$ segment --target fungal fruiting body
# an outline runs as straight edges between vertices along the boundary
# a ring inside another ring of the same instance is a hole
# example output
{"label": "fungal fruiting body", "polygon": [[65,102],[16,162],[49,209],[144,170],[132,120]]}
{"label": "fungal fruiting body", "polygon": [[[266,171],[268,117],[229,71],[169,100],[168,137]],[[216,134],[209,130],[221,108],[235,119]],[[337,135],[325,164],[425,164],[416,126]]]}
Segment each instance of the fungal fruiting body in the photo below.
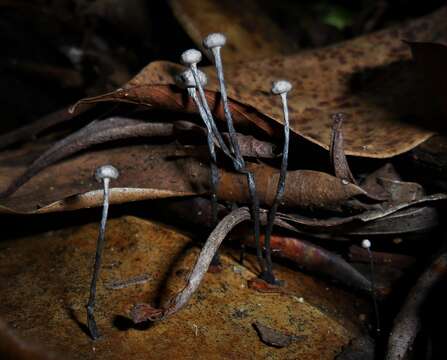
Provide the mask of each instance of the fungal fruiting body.
{"label": "fungal fruiting body", "polygon": [[265,239],[264,243],[265,249],[266,269],[264,274],[261,274],[261,277],[268,282],[274,284],[279,282],[275,278],[272,267],[271,250],[271,236],[275,218],[278,207],[285,190],[286,177],[288,161],[289,143],[290,132],[287,99],[287,95],[292,87],[291,83],[285,80],[280,80],[273,83],[272,89],[272,93],[281,97],[284,119],[284,140],[283,153],[279,178],[275,198],[269,212],[267,225],[265,235]]}
{"label": "fungal fruiting body", "polygon": [[94,312],[96,297],[96,290],[97,280],[99,276],[102,259],[102,255],[105,242],[105,234],[108,211],[109,203],[109,189],[110,181],[119,178],[119,173],[117,169],[111,165],[105,165],[96,169],[95,173],[95,177],[98,182],[102,183],[103,187],[103,208],[97,243],[95,261],[93,269],[93,273],[91,282],[89,300],[87,306],[87,325],[92,339],[95,340],[100,337],[94,316]]}
{"label": "fungal fruiting body", "polygon": [[379,334],[381,330],[380,325],[380,314],[379,312],[377,299],[376,292],[375,280],[374,263],[373,255],[370,248],[371,248],[371,241],[367,239],[364,239],[361,244],[364,249],[367,250],[369,258],[370,267],[371,279],[371,285],[372,289],[371,290],[374,308],[376,324],[376,330],[377,334]]}

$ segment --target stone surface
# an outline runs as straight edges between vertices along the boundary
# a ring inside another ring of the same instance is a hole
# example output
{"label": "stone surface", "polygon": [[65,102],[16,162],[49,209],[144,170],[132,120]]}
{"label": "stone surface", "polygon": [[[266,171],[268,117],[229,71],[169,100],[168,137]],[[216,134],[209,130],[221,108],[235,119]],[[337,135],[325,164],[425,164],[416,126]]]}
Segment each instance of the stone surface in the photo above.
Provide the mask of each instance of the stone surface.
{"label": "stone surface", "polygon": [[[127,317],[132,304],[143,302],[163,303],[182,287],[199,249],[188,237],[164,226],[133,217],[124,217],[109,220],[106,236],[106,246],[102,271],[99,280],[96,317],[103,337],[94,343],[85,333],[85,310],[98,228],[98,224],[94,223],[24,238],[0,242],[0,317],[21,338],[48,352],[63,354],[65,359],[202,359],[225,358],[250,359],[333,359],[350,340],[359,334],[360,326],[357,320],[361,310],[361,301],[345,292],[297,271],[277,265],[276,275],[287,283],[282,293],[260,293],[247,287],[247,281],[255,276],[254,257],[248,255],[245,267],[237,263],[238,252],[224,250],[222,257],[222,272],[208,274],[190,303],[177,314],[162,322],[135,327]],[[262,344],[252,324],[256,321],[278,331],[300,338],[281,350]]]}

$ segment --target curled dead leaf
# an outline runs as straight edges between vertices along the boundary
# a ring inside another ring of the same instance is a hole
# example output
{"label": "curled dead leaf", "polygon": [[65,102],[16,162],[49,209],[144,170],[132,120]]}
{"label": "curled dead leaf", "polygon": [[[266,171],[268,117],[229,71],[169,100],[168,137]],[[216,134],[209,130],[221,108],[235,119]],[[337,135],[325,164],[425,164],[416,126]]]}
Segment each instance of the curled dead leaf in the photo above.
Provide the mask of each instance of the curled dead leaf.
{"label": "curled dead leaf", "polygon": [[[180,147],[171,145],[157,146],[135,145],[111,149],[94,151],[68,159],[46,168],[24,185],[12,196],[1,200],[2,211],[24,213],[56,211],[94,206],[101,204],[100,186],[93,178],[93,171],[99,166],[110,163],[120,170],[121,176],[113,185],[111,196],[111,203],[141,200],[157,197],[200,195],[209,193],[210,189],[208,165],[199,161],[202,152],[201,147]],[[364,190],[354,184],[346,183],[326,173],[308,170],[298,170],[288,172],[285,192],[280,207],[289,208],[322,209],[339,212],[349,199],[360,195],[367,196]],[[245,203],[249,201],[248,190],[245,176],[220,168],[220,183],[218,197],[223,200]],[[254,174],[257,184],[261,204],[270,205],[274,198],[279,173],[277,169],[264,165],[249,163],[249,168]]]}

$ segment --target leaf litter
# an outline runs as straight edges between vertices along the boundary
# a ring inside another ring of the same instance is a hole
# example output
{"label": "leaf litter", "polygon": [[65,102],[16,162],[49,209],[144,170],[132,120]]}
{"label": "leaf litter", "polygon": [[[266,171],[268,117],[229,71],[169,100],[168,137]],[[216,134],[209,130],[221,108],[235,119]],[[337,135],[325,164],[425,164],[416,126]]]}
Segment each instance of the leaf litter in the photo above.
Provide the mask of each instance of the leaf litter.
{"label": "leaf litter", "polygon": [[[313,122],[317,124],[320,130],[318,134],[311,131],[306,135],[307,130],[301,131],[300,135],[326,148],[330,148],[330,155],[335,172],[336,178],[324,173],[310,170],[299,170],[291,171],[289,177],[297,188],[289,189],[289,193],[281,205],[287,208],[299,207],[310,211],[321,210],[328,212],[342,212],[348,208],[352,212],[362,211],[361,213],[338,219],[336,218],[309,220],[299,216],[289,215],[289,222],[292,218],[296,225],[311,224],[321,227],[329,227],[336,226],[357,220],[365,222],[371,222],[397,214],[414,206],[445,199],[445,194],[434,194],[425,196],[423,188],[417,183],[404,182],[399,179],[378,176],[368,184],[376,191],[368,192],[363,188],[356,185],[356,181],[349,168],[345,154],[375,157],[386,157],[395,155],[416,145],[431,135],[430,130],[420,129],[417,125],[399,124],[395,122],[396,117],[400,120],[416,113],[416,108],[407,113],[400,112],[408,104],[402,102],[402,94],[393,88],[386,99],[370,97],[372,101],[369,108],[362,103],[362,108],[367,110],[361,114],[359,122],[354,108],[360,104],[350,102],[366,94],[370,96],[375,94],[368,87],[376,91],[377,79],[382,81],[385,73],[394,80],[402,78],[406,81],[396,81],[400,86],[409,84],[402,93],[408,102],[415,97],[413,79],[404,75],[401,70],[406,68],[407,63],[396,66],[395,62],[404,63],[408,60],[408,55],[404,53],[403,49],[395,44],[389,48],[390,52],[379,62],[371,56],[371,49],[361,42],[362,38],[358,38],[347,43],[324,49],[326,54],[339,47],[344,47],[357,63],[355,68],[349,68],[350,60],[342,59],[336,53],[332,54],[335,61],[331,61],[317,56],[322,74],[332,65],[341,65],[341,75],[345,75],[342,66],[348,64],[347,73],[355,77],[357,73],[366,69],[381,67],[391,67],[382,73],[374,74],[373,79],[367,79],[368,83],[357,83],[359,79],[351,79],[348,87],[350,91],[356,88],[361,90],[356,95],[341,99],[333,96],[325,105],[325,100],[318,103],[317,107],[309,107],[315,104],[308,98],[301,102],[304,106],[291,104],[292,113],[300,113],[297,119],[302,119],[302,115],[311,109]],[[146,304],[138,304],[132,311],[132,316],[136,322],[148,319],[153,320],[160,320],[176,312],[185,305],[199,285],[220,243],[234,225],[249,219],[247,209],[241,208],[227,215],[211,234],[201,253],[188,279],[186,287],[175,296],[164,308],[154,308]],[[172,110],[181,109],[185,103],[184,98],[173,89],[168,80],[159,75],[158,79],[162,84],[151,85],[145,84],[135,87],[128,85],[138,81],[138,76],[128,84],[126,88],[110,94],[84,100],[76,105],[91,104],[100,101],[116,100],[153,106],[156,102],[158,107],[166,107]],[[239,114],[235,117],[242,121],[251,121],[270,135],[275,134],[279,126],[271,123],[270,119],[278,120],[272,101],[265,96],[265,91],[261,86],[257,92],[250,88],[240,86],[242,93],[229,87],[230,96],[237,92],[238,98],[242,100],[238,103],[233,101],[232,108]],[[206,174],[207,170],[202,168],[204,164],[188,158],[194,151],[193,147],[188,149],[184,148],[174,151],[175,162],[180,163],[184,171],[185,167],[192,178],[199,176],[188,184],[182,184],[181,190],[176,189],[159,189],[158,183],[156,188],[115,188],[115,193],[130,189],[129,196],[124,195],[118,202],[142,199],[136,194],[139,190],[152,192],[153,197],[174,196],[203,195],[208,193],[206,181],[201,178],[200,174]],[[63,157],[71,155],[96,143],[94,137],[85,141],[81,136],[96,126],[107,132],[110,119],[100,123],[94,123],[85,128],[54,146],[37,161],[37,166],[29,168],[30,172],[23,177],[25,181],[47,166]],[[221,177],[226,177],[222,191],[223,199],[231,202],[248,203],[247,192],[242,181],[235,186],[231,183],[238,181],[228,172],[223,171]],[[304,65],[314,66],[312,59],[312,52],[297,56],[273,61],[261,61],[256,63],[262,70],[269,69],[268,75],[279,75],[278,69],[287,70],[292,66],[296,66],[296,57],[301,56]],[[341,122],[336,120],[332,126],[332,136],[327,140],[322,140],[325,128],[321,120],[322,116],[327,119],[330,112],[334,113],[334,109],[345,111],[348,124],[356,123],[360,130],[354,130],[355,140],[348,125],[347,132],[342,134],[340,130]],[[248,63],[229,68],[229,79],[235,83],[243,81],[260,85],[253,80],[253,63]],[[398,126],[400,133],[391,139],[395,144],[381,142],[384,136],[378,140],[377,131],[373,131],[360,121],[370,122],[368,112],[380,115],[374,124],[382,130],[390,131],[394,135],[398,133],[393,126]],[[426,25],[423,19],[415,22],[406,29],[402,26],[393,36],[400,35],[399,31],[406,36],[412,36],[416,30],[418,36],[423,37],[434,29]],[[75,209],[77,205],[66,206],[54,203],[48,203],[48,192],[42,196],[44,204],[36,202],[31,207],[45,209],[44,211],[57,209],[61,210]],[[259,179],[271,178],[275,179],[275,173],[267,166],[260,164],[250,164],[251,171],[258,172]],[[268,182],[262,184],[263,204],[271,204],[271,187]],[[154,63],[153,68],[160,65],[163,71],[171,72],[176,66],[168,64]],[[337,86],[329,81],[332,87],[346,95],[346,84],[338,82]],[[373,43],[385,35],[386,31],[365,37]],[[79,207],[95,205],[95,189],[91,192],[92,197]],[[446,29],[441,26],[437,30],[438,40],[443,41],[442,35]],[[208,96],[218,106],[218,99],[215,93],[209,91]],[[90,193],[83,191],[73,194],[72,199],[79,198]],[[130,135],[123,132],[115,135],[117,140],[126,138]],[[311,196],[300,190],[300,186],[313,190]],[[336,186],[335,195],[325,192],[323,188],[328,187],[332,190]],[[431,17],[431,21],[435,18],[447,10],[441,9]],[[305,87],[301,88],[301,81],[296,87],[306,95]],[[277,219],[284,225],[284,219],[288,218],[283,214]],[[71,184],[60,193],[74,190]],[[362,149],[365,153],[360,153],[358,141],[363,141]],[[137,125],[138,120],[128,119],[132,126]],[[115,140],[114,134],[107,134],[105,138]],[[65,193],[62,197],[70,203],[70,196]],[[394,77],[388,75],[393,73],[397,68],[400,72]],[[406,142],[399,138],[402,133],[408,138]],[[347,263],[345,267],[351,275],[353,271]],[[301,243],[301,245],[310,249],[313,245]],[[172,133],[173,126],[168,124],[168,132]],[[281,247],[287,245],[283,238],[280,243]],[[332,254],[328,252],[324,257],[331,259]],[[143,125],[152,125],[152,132],[157,124],[152,123]],[[393,122],[387,123],[392,112]],[[57,154],[60,149],[68,150],[64,153]],[[432,25],[436,27],[439,21],[433,21]],[[335,261],[337,267],[344,262]],[[311,60],[306,64],[306,54]],[[20,180],[18,184],[12,186],[17,188],[21,185]],[[269,77],[260,77],[263,82]],[[222,110],[217,106],[217,115]],[[377,106],[385,111],[380,113]],[[313,86],[319,90],[324,94],[324,90]],[[105,141],[99,137],[98,143]],[[19,192],[18,199],[23,200]],[[169,95],[164,98],[159,94]],[[168,188],[171,184],[163,184]],[[320,271],[320,263],[316,268]],[[86,182],[80,181],[83,186]],[[167,124],[163,124],[165,130]],[[368,59],[364,58],[367,53]],[[140,121],[138,125],[144,124]],[[315,246],[314,251],[318,252]],[[48,172],[43,174],[48,176]],[[69,147],[74,144],[73,148]]]}

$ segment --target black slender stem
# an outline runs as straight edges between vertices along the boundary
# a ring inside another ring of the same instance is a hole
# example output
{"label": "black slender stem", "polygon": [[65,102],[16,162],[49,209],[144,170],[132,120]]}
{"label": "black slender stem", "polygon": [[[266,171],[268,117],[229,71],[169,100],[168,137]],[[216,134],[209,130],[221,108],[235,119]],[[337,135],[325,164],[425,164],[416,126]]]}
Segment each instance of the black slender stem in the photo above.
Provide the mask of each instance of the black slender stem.
{"label": "black slender stem", "polygon": [[283,154],[279,178],[276,195],[269,213],[264,242],[266,265],[266,272],[263,276],[263,279],[270,283],[276,284],[277,282],[273,273],[271,254],[271,236],[278,207],[284,193],[285,189],[287,171],[289,146],[289,136],[290,132],[289,127],[288,111],[286,93],[281,94],[284,116],[284,139]]}
{"label": "black slender stem", "polygon": [[381,331],[379,311],[377,298],[376,291],[375,277],[374,262],[373,256],[371,251],[368,247],[367,250],[370,262],[371,282],[372,292],[371,290],[375,315],[376,329],[376,334],[379,335]]}
{"label": "black slender stem", "polygon": [[95,263],[94,264],[93,273],[91,282],[89,300],[87,306],[87,323],[90,334],[93,340],[99,339],[100,335],[97,327],[94,315],[94,310],[96,302],[96,290],[98,277],[99,277],[102,260],[102,255],[105,243],[105,234],[108,211],[109,203],[109,181],[111,181],[107,178],[103,179],[104,193],[102,217],[100,225],[99,232],[96,249]]}
{"label": "black slender stem", "polygon": [[224,115],[226,120],[230,139],[230,143],[237,159],[242,159],[242,165],[244,166],[243,158],[241,154],[233,122],[231,113],[229,109],[228,99],[224,77],[222,60],[220,54],[220,46],[212,49],[214,57],[217,73],[221,95],[223,104],[224,111]]}
{"label": "black slender stem", "polygon": [[239,159],[235,158],[222,137],[216,125],[207,101],[204,90],[200,82],[197,68],[195,65],[191,65],[191,70],[196,84],[196,88],[199,96],[195,99],[197,106],[201,105],[199,109],[202,108],[204,112],[205,116],[201,116],[203,120],[216,140],[222,151],[231,159],[234,164],[237,164],[237,167],[242,167],[244,163],[240,163]]}
{"label": "black slender stem", "polygon": [[228,99],[224,77],[223,68],[220,52],[220,46],[212,49],[214,57],[218,80],[224,110],[224,114],[226,121],[230,140],[230,144],[237,161],[234,161],[234,166],[237,172],[246,173],[251,205],[251,213],[254,227],[253,230],[257,253],[258,260],[262,274],[265,270],[265,264],[260,243],[260,231],[259,208],[259,200],[257,194],[255,180],[253,174],[246,169],[246,165],[241,153],[228,103]]}

